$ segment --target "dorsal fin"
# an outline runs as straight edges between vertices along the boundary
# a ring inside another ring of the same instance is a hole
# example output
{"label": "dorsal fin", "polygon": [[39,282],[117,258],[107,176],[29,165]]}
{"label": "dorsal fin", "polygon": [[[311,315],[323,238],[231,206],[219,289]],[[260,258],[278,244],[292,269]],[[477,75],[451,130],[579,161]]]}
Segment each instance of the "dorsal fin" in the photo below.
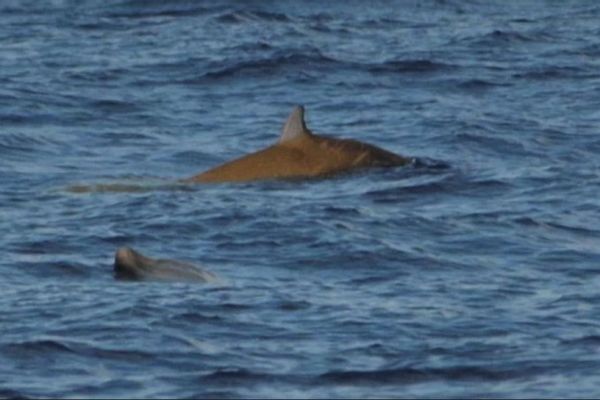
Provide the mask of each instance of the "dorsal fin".
{"label": "dorsal fin", "polygon": [[279,141],[280,144],[299,138],[303,136],[310,136],[311,132],[307,128],[304,121],[304,107],[299,105],[295,106],[288,118],[283,128]]}

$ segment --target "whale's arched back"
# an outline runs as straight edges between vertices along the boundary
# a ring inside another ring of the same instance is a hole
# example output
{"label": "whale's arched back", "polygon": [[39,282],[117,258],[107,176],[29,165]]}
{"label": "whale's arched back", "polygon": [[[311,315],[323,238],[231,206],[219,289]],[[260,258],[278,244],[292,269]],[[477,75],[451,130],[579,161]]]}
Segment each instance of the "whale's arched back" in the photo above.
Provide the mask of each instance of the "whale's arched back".
{"label": "whale's arched back", "polygon": [[184,180],[185,182],[198,183],[239,182],[267,179],[288,178],[307,178],[330,175],[354,169],[376,166],[387,167],[405,165],[411,160],[373,145],[354,140],[333,138],[313,134],[306,126],[303,106],[295,106],[284,125],[278,142],[262,150],[246,155]]}

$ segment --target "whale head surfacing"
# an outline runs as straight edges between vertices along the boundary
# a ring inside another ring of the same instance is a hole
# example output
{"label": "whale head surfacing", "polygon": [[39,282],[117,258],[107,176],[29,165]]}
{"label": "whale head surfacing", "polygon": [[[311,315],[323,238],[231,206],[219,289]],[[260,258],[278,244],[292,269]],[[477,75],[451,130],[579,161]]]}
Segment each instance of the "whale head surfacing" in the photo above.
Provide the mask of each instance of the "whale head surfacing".
{"label": "whale head surfacing", "polygon": [[201,269],[192,264],[176,260],[160,259],[154,259],[147,257],[136,251],[128,247],[121,247],[116,251],[114,265],[115,277],[119,279],[130,280],[166,281],[195,282],[213,282],[217,280],[215,275],[207,271]]}
{"label": "whale head surfacing", "polygon": [[198,183],[240,182],[265,179],[298,178],[309,178],[332,175],[338,173],[355,169],[370,167],[387,167],[400,166],[408,163],[412,160],[372,145],[354,140],[333,138],[314,134],[306,126],[304,119],[304,107],[296,105],[285,123],[279,141],[275,144],[267,148],[223,164],[207,171],[184,180],[184,182]]}

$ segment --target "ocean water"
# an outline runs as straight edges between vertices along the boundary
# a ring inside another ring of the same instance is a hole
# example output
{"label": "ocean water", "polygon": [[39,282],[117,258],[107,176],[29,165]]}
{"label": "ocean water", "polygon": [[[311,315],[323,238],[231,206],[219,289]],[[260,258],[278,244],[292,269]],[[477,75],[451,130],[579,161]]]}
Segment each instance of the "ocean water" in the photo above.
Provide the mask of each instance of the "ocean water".
{"label": "ocean water", "polygon": [[[0,387],[0,397],[154,398],[493,397],[600,397],[600,5],[595,1],[312,1],[4,0],[0,1]],[[296,103],[306,106],[308,126],[315,132],[369,142],[417,160],[411,166],[355,172],[328,179],[209,185],[182,185],[176,181],[275,142],[286,117]],[[131,246],[149,255],[193,261],[225,280],[221,285],[122,282],[113,279],[112,260],[118,246]]]}

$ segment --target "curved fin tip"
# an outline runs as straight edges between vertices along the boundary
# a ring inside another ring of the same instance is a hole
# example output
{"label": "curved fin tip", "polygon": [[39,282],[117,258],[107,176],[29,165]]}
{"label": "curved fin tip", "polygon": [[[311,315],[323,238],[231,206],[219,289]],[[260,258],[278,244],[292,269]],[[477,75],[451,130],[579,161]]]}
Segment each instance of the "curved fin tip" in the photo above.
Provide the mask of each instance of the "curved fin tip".
{"label": "curved fin tip", "polygon": [[300,105],[296,105],[293,109],[284,125],[280,139],[278,143],[284,143],[300,137],[304,135],[309,135],[310,133],[307,128],[304,119],[304,106]]}

